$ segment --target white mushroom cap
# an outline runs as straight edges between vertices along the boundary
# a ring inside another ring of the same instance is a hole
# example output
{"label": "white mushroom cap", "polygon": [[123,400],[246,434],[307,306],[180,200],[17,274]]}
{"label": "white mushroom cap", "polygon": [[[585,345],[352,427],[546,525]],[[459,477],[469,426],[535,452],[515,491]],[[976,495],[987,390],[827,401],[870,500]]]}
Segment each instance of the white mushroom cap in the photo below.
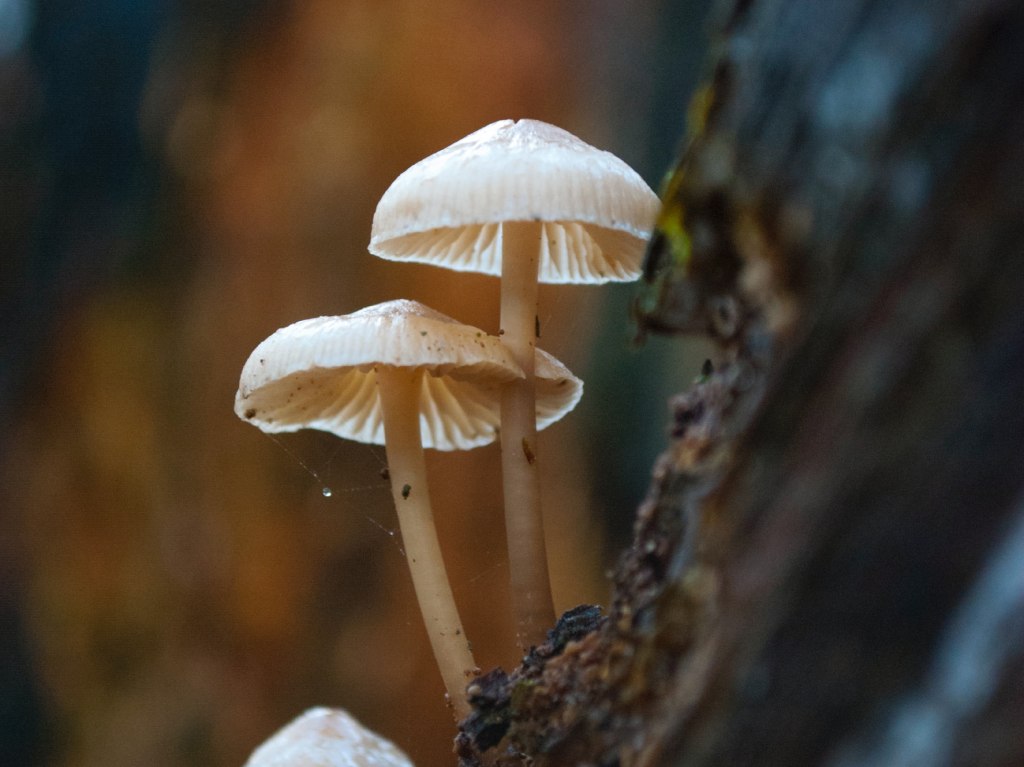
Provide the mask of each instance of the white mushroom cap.
{"label": "white mushroom cap", "polygon": [[[524,376],[500,340],[413,301],[399,300],[372,306],[349,315],[304,320],[277,331],[257,346],[243,367],[235,404],[235,414],[266,432],[288,432],[310,427],[365,443],[384,444],[384,431],[375,371],[376,365],[423,368],[420,406],[422,446],[442,450],[467,449],[493,442],[499,427],[501,384]],[[572,410],[582,395],[582,382],[552,356],[538,349],[536,360],[538,429],[546,427]]]}
{"label": "white mushroom cap", "polygon": [[614,154],[594,148],[567,131],[543,122],[527,119],[495,121],[404,171],[384,194],[374,215],[369,252],[389,260],[407,260],[493,275],[501,274],[501,221],[538,221],[544,226],[538,281],[550,283],[593,283],[634,280],[639,276],[642,254],[660,205],[657,196],[636,172]]}
{"label": "white mushroom cap", "polygon": [[276,733],[256,749],[244,767],[414,767],[408,757],[392,743],[364,727],[344,710],[319,707],[308,710]]}

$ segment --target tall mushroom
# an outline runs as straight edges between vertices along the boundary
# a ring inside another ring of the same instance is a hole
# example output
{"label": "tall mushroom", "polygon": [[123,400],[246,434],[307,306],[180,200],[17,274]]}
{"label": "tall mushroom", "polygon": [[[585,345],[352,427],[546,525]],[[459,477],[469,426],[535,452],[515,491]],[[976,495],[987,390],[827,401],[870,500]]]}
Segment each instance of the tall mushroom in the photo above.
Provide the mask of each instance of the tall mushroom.
{"label": "tall mushroom", "polygon": [[[266,432],[286,432],[310,427],[358,441],[385,445],[394,501],[415,589],[433,649],[457,719],[469,713],[465,695],[466,680],[475,667],[449,585],[433,521],[426,476],[423,447],[445,450],[467,449],[492,442],[496,438],[501,385],[522,376],[522,372],[500,340],[412,301],[400,300],[372,306],[349,315],[304,320],[277,331],[256,347],[243,367],[234,412]],[[546,352],[536,351],[539,388],[537,419],[544,426],[557,420],[574,407],[582,392],[582,383]]]}
{"label": "tall mushroom", "polygon": [[383,258],[428,263],[460,271],[472,271],[501,276],[501,337],[526,375],[510,383],[502,399],[501,435],[505,504],[512,593],[520,642],[524,648],[542,641],[554,618],[542,522],[534,413],[533,352],[538,334],[537,283],[599,283],[637,279],[643,251],[660,204],[656,195],[634,170],[616,156],[593,147],[560,128],[534,120],[503,120],[485,127],[425,159],[401,174],[384,194],[374,216],[369,251]]}

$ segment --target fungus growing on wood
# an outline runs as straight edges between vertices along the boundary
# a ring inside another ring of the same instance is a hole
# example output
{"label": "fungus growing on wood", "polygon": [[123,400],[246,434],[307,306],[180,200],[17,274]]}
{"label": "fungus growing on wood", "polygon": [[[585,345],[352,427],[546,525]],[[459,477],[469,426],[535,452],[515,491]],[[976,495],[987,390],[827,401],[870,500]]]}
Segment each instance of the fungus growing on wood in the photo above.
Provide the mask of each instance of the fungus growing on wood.
{"label": "fungus growing on wood", "polygon": [[[468,713],[464,686],[476,669],[447,578],[430,505],[423,449],[465,450],[495,441],[498,426],[500,394],[503,384],[524,375],[506,348],[495,338],[413,301],[399,300],[372,306],[349,315],[303,320],[278,331],[257,346],[243,367],[235,404],[236,414],[267,432],[285,432],[308,428],[327,431],[348,439],[385,446],[390,484],[411,574],[430,640],[457,719]],[[582,382],[550,355],[536,351],[538,378],[537,420],[542,425],[553,423],[574,407],[582,392]]]}
{"label": "fungus growing on wood", "polygon": [[485,127],[425,159],[401,174],[384,194],[374,216],[369,252],[387,259],[428,263],[460,271],[472,271],[501,276],[501,337],[526,375],[508,384],[502,398],[501,435],[506,519],[513,601],[519,639],[524,648],[541,643],[554,618],[542,524],[534,413],[533,353],[537,336],[537,282],[586,284],[637,279],[643,252],[659,207],[658,198],[636,172],[613,154],[594,148],[561,128],[535,120],[503,120]]}

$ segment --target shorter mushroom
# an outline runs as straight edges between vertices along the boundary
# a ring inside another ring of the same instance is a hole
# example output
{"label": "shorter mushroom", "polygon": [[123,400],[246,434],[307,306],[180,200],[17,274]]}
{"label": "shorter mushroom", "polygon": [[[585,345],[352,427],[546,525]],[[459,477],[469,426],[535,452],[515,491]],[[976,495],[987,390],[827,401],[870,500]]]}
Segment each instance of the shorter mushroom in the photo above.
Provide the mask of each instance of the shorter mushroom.
{"label": "shorter mushroom", "polygon": [[397,746],[366,728],[344,710],[319,707],[308,710],[273,735],[256,749],[247,761],[244,767],[413,767],[413,763]]}
{"label": "shorter mushroom", "polygon": [[[345,316],[312,318],[283,328],[258,345],[244,365],[235,404],[236,414],[267,432],[286,432],[310,427],[362,442],[385,445],[392,492],[414,586],[431,641],[457,720],[469,713],[465,695],[466,678],[476,670],[449,585],[434,525],[427,484],[423,447],[445,450],[468,449],[496,440],[503,383],[523,377],[521,370],[501,341],[475,328],[461,324],[415,301],[399,300],[376,305]],[[542,428],[572,410],[582,394],[582,382],[551,356],[537,350],[537,425]]]}

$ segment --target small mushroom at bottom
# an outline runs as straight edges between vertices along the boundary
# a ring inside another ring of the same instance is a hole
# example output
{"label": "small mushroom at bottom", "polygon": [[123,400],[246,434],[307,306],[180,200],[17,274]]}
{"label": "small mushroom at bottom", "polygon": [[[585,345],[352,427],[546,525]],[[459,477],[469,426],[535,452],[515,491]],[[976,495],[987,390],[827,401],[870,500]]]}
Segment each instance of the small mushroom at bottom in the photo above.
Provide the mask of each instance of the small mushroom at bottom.
{"label": "small mushroom at bottom", "polygon": [[366,728],[344,710],[319,707],[307,711],[278,731],[256,749],[245,763],[245,767],[311,767],[315,765],[330,765],[334,767],[413,767],[413,763],[397,746]]}

